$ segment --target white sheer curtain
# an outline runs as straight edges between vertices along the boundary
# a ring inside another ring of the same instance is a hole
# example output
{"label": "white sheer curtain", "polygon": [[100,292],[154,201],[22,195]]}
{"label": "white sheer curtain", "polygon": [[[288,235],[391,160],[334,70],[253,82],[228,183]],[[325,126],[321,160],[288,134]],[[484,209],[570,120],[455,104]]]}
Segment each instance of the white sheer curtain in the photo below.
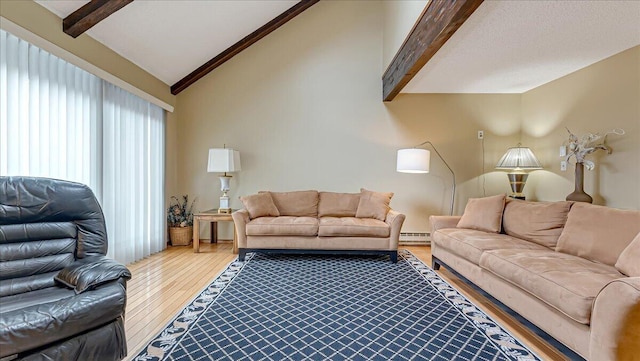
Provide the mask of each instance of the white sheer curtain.
{"label": "white sheer curtain", "polygon": [[0,29],[0,175],[20,175],[43,176],[81,182],[95,189],[98,185],[99,171],[98,164],[91,159],[96,157],[92,145],[96,144],[102,115],[102,85],[100,79]]}
{"label": "white sheer curtain", "polygon": [[0,175],[40,176],[71,180],[90,185],[104,209],[109,239],[109,256],[124,263],[129,263],[161,250],[165,246],[164,205],[164,113],[161,108],[104,81],[0,29]]}
{"label": "white sheer curtain", "polygon": [[164,246],[164,207],[163,203],[164,173],[164,122],[162,109],[128,92],[109,83],[104,83],[104,113],[103,152],[104,166],[103,189],[103,209],[108,220],[107,229],[108,236],[119,240],[109,249],[109,255],[125,263],[132,262],[145,256],[162,250]]}

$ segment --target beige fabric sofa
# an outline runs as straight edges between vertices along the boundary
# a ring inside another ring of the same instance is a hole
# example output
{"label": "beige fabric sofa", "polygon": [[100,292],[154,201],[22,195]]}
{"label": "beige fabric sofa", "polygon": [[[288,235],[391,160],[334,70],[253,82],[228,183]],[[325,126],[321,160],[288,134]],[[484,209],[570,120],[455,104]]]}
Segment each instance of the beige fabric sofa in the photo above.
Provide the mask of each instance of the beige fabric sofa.
{"label": "beige fabric sofa", "polygon": [[640,211],[622,210],[582,203],[562,202],[533,202],[510,200],[498,196],[470,200],[462,216],[431,216],[433,268],[438,269],[441,265],[458,273],[579,355],[589,360],[613,361],[617,359],[619,341],[623,338],[623,326],[631,309],[640,305]]}
{"label": "beige fabric sofa", "polygon": [[239,259],[243,260],[247,252],[316,253],[380,253],[389,255],[392,262],[397,262],[398,239],[405,215],[390,209],[389,204],[392,193],[381,193],[364,190],[359,193],[344,193],[309,191],[283,192],[263,192],[247,197],[240,197],[246,207],[232,214],[236,228],[239,254]]}

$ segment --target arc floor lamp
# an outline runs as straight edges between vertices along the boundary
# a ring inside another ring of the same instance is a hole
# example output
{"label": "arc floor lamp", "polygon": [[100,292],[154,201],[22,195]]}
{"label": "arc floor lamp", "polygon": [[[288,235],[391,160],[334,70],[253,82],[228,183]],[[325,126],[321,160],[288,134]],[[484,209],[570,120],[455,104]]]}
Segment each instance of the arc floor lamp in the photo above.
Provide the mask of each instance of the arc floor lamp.
{"label": "arc floor lamp", "polygon": [[430,151],[421,147],[426,145],[430,145],[441,160],[452,174],[452,180],[453,184],[452,189],[450,211],[450,215],[453,215],[456,185],[455,174],[451,168],[441,155],[433,144],[429,140],[422,143],[413,147],[414,148],[401,149],[397,151],[397,171],[405,173],[429,173],[430,169]]}

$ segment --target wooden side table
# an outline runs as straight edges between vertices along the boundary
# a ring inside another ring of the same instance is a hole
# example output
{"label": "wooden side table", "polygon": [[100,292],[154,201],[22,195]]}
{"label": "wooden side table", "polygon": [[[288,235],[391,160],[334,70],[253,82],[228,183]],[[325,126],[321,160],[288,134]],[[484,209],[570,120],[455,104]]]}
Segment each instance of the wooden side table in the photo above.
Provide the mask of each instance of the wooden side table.
{"label": "wooden side table", "polygon": [[[211,232],[212,236],[211,241],[216,244],[217,240],[217,222],[225,221],[234,223],[231,214],[221,214],[215,209],[209,210],[194,214],[193,221],[193,243],[194,253],[199,253],[199,247],[200,239],[199,235],[200,221],[207,221],[211,222]],[[234,233],[233,242],[233,253],[238,253],[236,228],[235,230],[235,224],[233,224]]]}

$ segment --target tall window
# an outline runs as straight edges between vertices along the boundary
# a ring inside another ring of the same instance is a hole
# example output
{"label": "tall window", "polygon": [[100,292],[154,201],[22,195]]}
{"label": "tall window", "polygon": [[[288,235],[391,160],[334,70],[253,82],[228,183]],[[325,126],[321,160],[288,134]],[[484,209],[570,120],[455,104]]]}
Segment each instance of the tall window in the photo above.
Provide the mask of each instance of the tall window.
{"label": "tall window", "polygon": [[165,123],[162,109],[0,29],[0,175],[40,176],[70,180],[86,184],[92,188],[103,208],[109,241],[109,256],[124,263],[130,263],[163,249],[165,243],[164,210],[164,141]]}

